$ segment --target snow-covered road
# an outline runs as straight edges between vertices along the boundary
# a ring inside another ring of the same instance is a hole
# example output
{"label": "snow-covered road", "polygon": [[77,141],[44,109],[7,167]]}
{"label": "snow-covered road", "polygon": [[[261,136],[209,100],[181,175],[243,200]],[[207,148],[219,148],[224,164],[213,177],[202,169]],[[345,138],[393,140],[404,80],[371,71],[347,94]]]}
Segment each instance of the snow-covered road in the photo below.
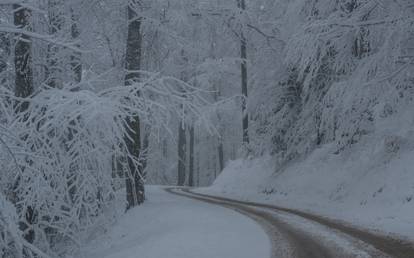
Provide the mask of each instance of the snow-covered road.
{"label": "snow-covered road", "polygon": [[149,198],[145,204],[129,212],[124,216],[104,234],[85,244],[80,258],[242,258],[318,258],[331,257],[340,258],[357,257],[363,258],[378,257],[414,257],[414,246],[396,241],[389,237],[378,235],[345,225],[325,218],[310,214],[263,204],[239,201],[218,197],[194,193],[188,189],[153,187],[148,187],[147,191]]}
{"label": "snow-covered road", "polygon": [[326,257],[343,258],[353,257],[376,258],[396,257],[401,258],[410,258],[414,257],[414,244],[403,240],[370,232],[327,218],[295,210],[264,204],[234,200],[222,197],[195,193],[187,189],[172,189],[170,192],[183,196],[214,204],[220,205],[237,211],[254,219],[265,228],[272,242],[272,258],[322,258]]}
{"label": "snow-covered road", "polygon": [[82,253],[83,258],[265,258],[270,257],[271,248],[269,238],[261,227],[251,219],[231,210],[214,205],[169,194],[159,187],[148,187],[147,192],[148,199],[144,205],[129,212],[119,221],[105,233],[84,246]]}

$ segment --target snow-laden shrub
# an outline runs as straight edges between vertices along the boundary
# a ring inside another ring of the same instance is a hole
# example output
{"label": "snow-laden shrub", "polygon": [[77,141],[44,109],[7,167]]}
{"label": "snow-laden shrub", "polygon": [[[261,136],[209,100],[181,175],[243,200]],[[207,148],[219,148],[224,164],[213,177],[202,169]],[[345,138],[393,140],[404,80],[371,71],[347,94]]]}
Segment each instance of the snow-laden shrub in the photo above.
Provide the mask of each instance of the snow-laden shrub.
{"label": "snow-laden shrub", "polygon": [[414,42],[414,5],[409,1],[341,0],[337,1],[323,0],[304,0],[286,1],[280,0],[277,6],[283,10],[277,21],[279,32],[278,39],[285,41],[287,45],[279,53],[280,59],[284,59],[284,69],[275,68],[275,73],[280,75],[260,96],[274,99],[269,106],[267,98],[263,109],[253,110],[253,117],[259,117],[262,125],[254,129],[259,143],[254,142],[260,150],[263,144],[270,153],[280,153],[285,161],[307,153],[320,144],[335,142],[339,151],[357,142],[365,135],[375,132],[377,121],[394,116],[414,99],[414,55],[412,46]]}
{"label": "snow-laden shrub", "polygon": [[[313,116],[309,111],[309,116],[316,120],[313,132],[317,134],[318,141],[322,143],[336,140],[339,149],[359,141],[360,137],[375,130],[373,122],[381,117],[376,117],[375,110],[381,105],[386,104],[392,106],[397,110],[404,102],[412,98],[413,71],[414,67],[411,44],[413,39],[414,7],[407,1],[338,1],[336,5],[332,5],[331,1],[315,1],[316,14],[311,14],[309,22],[305,23],[301,30],[290,40],[287,57],[287,61],[292,65],[299,68],[299,79],[303,80],[301,91],[303,110],[312,110]],[[303,124],[305,120],[301,120],[298,124]],[[329,69],[322,68],[328,64]],[[320,96],[312,99],[315,94]]]}
{"label": "snow-laden shrub", "polygon": [[23,237],[23,233],[20,229],[18,225],[18,216],[16,212],[15,207],[0,193],[0,256],[3,258],[19,258],[28,257],[30,258],[35,257],[50,258],[50,256],[46,254],[33,245],[27,242]]}
{"label": "snow-laden shrub", "polygon": [[[73,91],[65,89],[44,89],[39,91],[32,97],[25,99],[18,98],[4,88],[0,88],[0,95],[3,99],[3,103],[11,103],[3,106],[0,112],[3,119],[0,125],[1,152],[0,167],[3,172],[0,177],[0,190],[13,204],[17,213],[16,222],[23,237],[44,252],[58,256],[67,250],[59,250],[56,244],[78,245],[82,234],[103,221],[102,216],[114,200],[114,178],[118,173],[113,173],[114,157],[124,157],[116,162],[125,161],[127,156],[132,159],[137,168],[140,164],[140,160],[129,153],[126,147],[127,119],[138,116],[144,121],[151,123],[154,129],[168,125],[170,117],[179,116],[186,120],[193,116],[203,117],[199,110],[205,103],[191,86],[172,78],[161,78],[156,74],[144,83],[138,83],[128,87],[122,86],[109,89],[96,93],[87,90]],[[0,228],[0,233],[6,236],[8,228]],[[125,169],[120,176],[130,174]],[[26,105],[27,109],[20,109],[19,105]],[[15,227],[11,233],[19,234]],[[124,169],[128,166],[120,164]]]}
{"label": "snow-laden shrub", "polygon": [[17,257],[22,257],[22,252],[23,248],[22,244],[20,240],[21,236],[18,235],[20,231],[19,230],[17,224],[17,217],[14,206],[7,202],[2,194],[0,194],[0,253],[1,257],[10,258],[14,257],[19,258]]}
{"label": "snow-laden shrub", "polygon": [[17,221],[23,236],[30,239],[36,246],[50,253],[54,244],[63,241],[70,241],[77,244],[79,240],[79,233],[86,230],[94,224],[102,213],[105,206],[110,205],[113,196],[111,172],[113,155],[126,152],[122,148],[124,130],[121,112],[115,109],[113,103],[104,98],[100,98],[93,94],[85,91],[75,93],[62,90],[47,90],[39,93],[29,100],[29,108],[25,111],[17,114],[2,127],[3,144],[2,149],[2,161],[0,165],[3,171],[0,181],[1,191],[14,203],[18,216]]}

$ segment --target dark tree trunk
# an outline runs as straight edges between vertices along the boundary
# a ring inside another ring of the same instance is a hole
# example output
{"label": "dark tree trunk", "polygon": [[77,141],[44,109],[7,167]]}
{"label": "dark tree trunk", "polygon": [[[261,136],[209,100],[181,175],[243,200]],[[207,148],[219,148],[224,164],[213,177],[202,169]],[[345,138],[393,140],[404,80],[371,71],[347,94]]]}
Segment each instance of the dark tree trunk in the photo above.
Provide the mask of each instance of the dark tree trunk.
{"label": "dark tree trunk", "polygon": [[199,156],[200,156],[198,153],[197,158],[198,156],[197,161],[197,182],[196,184],[198,188],[200,185],[200,160]]}
{"label": "dark tree trunk", "polygon": [[[57,88],[62,88],[63,84],[60,71],[59,70],[58,57],[59,47],[51,43],[48,46],[47,60],[47,64],[45,74],[46,78],[46,82],[50,87]],[[64,22],[63,17],[61,13],[61,10],[63,6],[63,2],[60,0],[49,0],[48,3],[49,32],[50,36],[57,36],[56,34],[61,30]]]}
{"label": "dark tree trunk", "polygon": [[[32,59],[32,48],[29,36],[23,35],[19,35],[19,38],[16,43],[15,48],[15,96],[25,98],[30,96],[33,92],[33,82]],[[19,5],[13,5],[14,9],[16,10],[14,14],[14,22],[15,26],[29,30],[30,30],[30,10],[23,8]],[[19,111],[25,111],[28,107],[28,102],[19,103]]]}
{"label": "dark tree trunk", "polygon": [[[71,62],[72,72],[74,77],[74,81],[77,83],[81,82],[82,78],[82,69],[81,54],[79,53],[74,52],[71,56]],[[71,34],[72,40],[76,41],[78,40],[80,35],[79,22],[79,15],[75,13],[77,12],[75,10],[71,9],[71,23],[72,21],[71,30]],[[79,43],[77,46],[80,47]]]}
{"label": "dark tree trunk", "polygon": [[217,157],[218,156],[214,155],[214,181],[217,177]]}
{"label": "dark tree trunk", "polygon": [[[196,152],[195,156],[194,154],[195,165],[196,181],[195,183],[198,188],[200,185],[200,153],[199,148]],[[194,144],[195,146],[199,146],[198,145],[200,141],[201,140],[196,137],[194,139]]]}
{"label": "dark tree trunk", "polygon": [[162,150],[163,156],[164,158],[168,158],[168,143],[166,138],[164,138],[162,144]]}
{"label": "dark tree trunk", "polygon": [[[178,175],[177,186],[184,186],[186,181],[186,171],[187,149],[187,140],[186,127],[184,117],[179,121],[178,136]],[[181,49],[181,62],[182,67],[181,74],[181,81],[188,81],[188,59],[184,50],[185,49]],[[181,89],[183,96],[181,97],[185,98],[185,90]],[[180,107],[183,108],[183,106]]]}
{"label": "dark tree trunk", "polygon": [[[224,168],[224,152],[223,139],[224,127],[223,129],[224,124],[222,121],[222,119],[220,113],[217,113],[218,124],[220,125],[219,130],[220,135],[218,138],[218,144],[217,148],[218,154],[219,163],[219,167],[220,173]],[[221,95],[221,91],[220,91],[219,87],[216,87],[214,98],[214,99],[216,103],[219,99]]]}
{"label": "dark tree trunk", "polygon": [[194,185],[194,142],[195,138],[194,125],[192,125],[189,130],[190,137],[189,150],[189,180],[188,185],[191,187],[195,186]]}
{"label": "dark tree trunk", "polygon": [[[139,160],[140,158],[141,145],[140,132],[140,120],[138,116],[127,119],[127,126],[131,129],[128,129],[128,136],[125,136],[125,139],[128,151],[134,158],[127,157],[128,168],[129,172],[126,179],[127,210],[144,202],[144,184],[142,174],[142,166],[138,165],[137,167],[135,164],[134,159]],[[128,4],[128,32],[126,54],[126,68],[127,72],[124,85],[129,86],[139,79],[139,73],[137,72],[141,67],[141,54],[142,42],[141,25],[142,19],[132,7]]]}
{"label": "dark tree trunk", "polygon": [[177,185],[180,186],[184,186],[185,183],[186,173],[186,131],[185,127],[182,122],[180,122],[178,132],[178,180]]}
{"label": "dark tree trunk", "polygon": [[[0,52],[4,53],[2,54],[4,55],[0,56],[0,73],[7,71],[9,64],[8,65],[9,58],[11,55],[11,44],[10,35],[5,33],[0,33]],[[8,76],[6,77],[4,77],[3,80],[0,80],[0,84],[2,84],[6,85],[6,81],[8,81]]]}
{"label": "dark tree trunk", "polygon": [[147,173],[146,170],[148,162],[147,161],[148,154],[149,150],[149,146],[150,136],[151,126],[147,125],[145,125],[144,128],[144,135],[143,140],[142,149],[144,152],[145,153],[141,153],[142,172],[142,176],[145,178]]}
{"label": "dark tree trunk", "polygon": [[[242,98],[243,96],[242,105],[242,113],[243,117],[242,121],[243,137],[243,143],[248,145],[249,141],[248,127],[249,119],[247,111],[248,86],[247,73],[247,40],[245,36],[242,28],[240,32],[240,46],[241,68],[241,78]],[[245,0],[238,0],[238,6],[242,11],[246,10]]]}
{"label": "dark tree trunk", "polygon": [[[32,45],[29,37],[25,35],[18,35],[19,37],[15,46],[15,96],[22,98],[29,98],[33,93],[33,82],[32,59]],[[35,233],[32,226],[36,218],[36,212],[32,206],[28,206],[24,212],[24,217],[19,224],[21,230],[25,232],[24,237],[29,243],[33,243],[35,238]],[[30,30],[30,16],[31,14],[29,10],[17,4],[13,5],[14,13],[14,22],[15,26],[23,29]],[[23,112],[27,110],[29,106],[29,102],[26,101],[22,102],[20,101],[16,103],[16,112]],[[17,181],[16,188],[19,186]]]}
{"label": "dark tree trunk", "polygon": [[[75,85],[80,83],[82,79],[82,73],[81,54],[73,52],[70,56],[70,63],[71,69],[70,78],[71,82],[75,84]],[[73,41],[77,41],[80,35],[80,32],[78,26],[79,16],[75,14],[75,9],[74,11],[72,7],[70,10],[71,34],[71,38]],[[68,185],[71,185],[73,183],[70,181],[76,181],[78,177],[77,175],[77,164],[71,170],[70,176],[69,176],[68,181]],[[76,197],[76,194],[78,190],[77,186],[73,186],[69,194],[70,197],[73,203]],[[77,132],[69,127],[68,142],[71,142],[75,136]],[[70,121],[71,126],[75,127],[76,121],[80,119],[80,117]],[[81,87],[77,86],[70,89],[73,91],[79,91]],[[99,196],[103,196],[99,189],[97,193],[97,197],[99,200]],[[63,24],[62,18],[59,18],[60,22],[58,25],[61,27]],[[60,2],[60,7],[63,7],[64,3]],[[76,47],[80,48],[80,44],[78,42]]]}
{"label": "dark tree trunk", "polygon": [[224,168],[224,150],[223,141],[221,137],[219,138],[218,149],[219,166],[219,171],[221,172]]}
{"label": "dark tree trunk", "polygon": [[144,201],[143,182],[141,175],[141,166],[135,164],[134,159],[139,160],[140,154],[141,145],[140,136],[140,122],[138,117],[137,117],[127,119],[128,127],[131,128],[128,132],[129,136],[125,139],[127,146],[128,151],[134,158],[129,157],[127,158],[128,168],[128,172],[126,178],[126,184],[127,206],[127,210],[140,204]]}

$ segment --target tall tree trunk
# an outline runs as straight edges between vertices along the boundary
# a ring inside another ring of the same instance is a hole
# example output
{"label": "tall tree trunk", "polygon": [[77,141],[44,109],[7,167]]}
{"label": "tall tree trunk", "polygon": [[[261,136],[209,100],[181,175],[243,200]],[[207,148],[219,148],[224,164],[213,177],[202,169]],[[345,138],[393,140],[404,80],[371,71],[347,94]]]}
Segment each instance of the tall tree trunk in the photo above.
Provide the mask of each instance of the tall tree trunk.
{"label": "tall tree trunk", "polygon": [[214,158],[214,181],[217,177],[217,157],[215,153]]}
{"label": "tall tree trunk", "polygon": [[[29,36],[24,35],[19,35],[19,38],[16,43],[15,48],[15,96],[25,98],[30,96],[33,92],[33,82],[32,59],[32,47]],[[29,9],[23,8],[18,4],[13,5],[15,11],[14,16],[14,22],[15,26],[29,30],[30,30],[30,24],[29,20],[31,15]],[[28,104],[28,102],[20,103],[19,111],[24,111],[28,108]]]}
{"label": "tall tree trunk", "polygon": [[192,125],[189,130],[190,137],[189,150],[189,180],[188,185],[191,187],[195,186],[194,185],[194,144],[195,136],[194,129],[194,125]]}
{"label": "tall tree trunk", "polygon": [[[200,148],[197,148],[197,151],[195,151],[196,154],[194,155],[195,165],[196,181],[195,183],[198,188],[200,185]],[[199,137],[194,137],[194,145],[195,147],[199,146],[200,141]]]}
{"label": "tall tree trunk", "polygon": [[[247,40],[244,33],[243,25],[240,32],[240,46],[241,68],[241,78],[242,98],[243,96],[242,105],[242,117],[243,141],[244,144],[248,144],[249,142],[248,126],[249,120],[247,109],[248,88],[247,71]],[[238,0],[238,7],[244,12],[246,8],[245,0]]]}
{"label": "tall tree trunk", "polygon": [[185,182],[186,174],[186,130],[184,125],[183,122],[180,122],[178,130],[178,180],[177,185],[180,186],[184,186]]}
{"label": "tall tree trunk", "polygon": [[[25,35],[19,35],[19,38],[16,43],[15,48],[15,96],[22,98],[26,98],[33,94],[33,81],[32,58],[32,50],[31,39]],[[35,238],[35,233],[32,226],[36,216],[36,213],[33,207],[28,206],[24,212],[24,218],[19,224],[21,230],[25,232],[24,237],[29,243],[33,243]],[[30,18],[31,14],[29,10],[17,4],[13,4],[14,14],[14,22],[15,26],[23,29],[30,30]],[[23,112],[27,110],[29,106],[29,102],[22,102],[18,101],[16,112]],[[17,181],[16,188],[18,185]]]}
{"label": "tall tree trunk", "polygon": [[198,156],[197,160],[196,165],[197,163],[197,184],[196,182],[197,187],[200,187],[200,156],[198,152],[197,158]]}
{"label": "tall tree trunk", "polygon": [[[219,163],[219,171],[221,172],[224,168],[224,152],[223,139],[224,127],[223,129],[224,123],[222,122],[222,118],[219,112],[217,110],[217,118],[219,126],[219,131],[220,135],[218,138],[218,144],[217,148]],[[214,97],[215,102],[217,102],[219,99],[221,95],[221,92],[219,87],[216,87]]]}
{"label": "tall tree trunk", "polygon": [[[221,116],[218,109],[217,112],[217,118],[219,126],[219,132],[220,136],[218,138],[218,144],[217,149],[218,153],[219,165],[220,173],[224,168],[224,148],[223,144],[224,122],[223,124]],[[217,37],[216,32],[213,32],[212,40],[211,43],[210,48],[212,60],[217,58],[215,54],[216,45],[216,41]],[[215,86],[214,101],[218,103],[220,96],[221,98],[221,90],[219,85],[218,82]]]}
{"label": "tall tree trunk", "polygon": [[224,150],[223,141],[222,137],[219,137],[218,148],[217,147],[218,151],[219,165],[219,171],[221,172],[224,168]]}
{"label": "tall tree trunk", "polygon": [[[71,88],[72,91],[79,91],[80,89],[79,84],[82,79],[82,74],[81,53],[72,52],[70,56],[70,63],[71,69],[70,78],[70,82],[78,86]],[[70,9],[71,39],[76,42],[79,39],[80,33],[78,25],[79,19],[79,15],[75,14],[75,10],[71,7]],[[76,164],[71,170],[70,176],[68,178],[68,185],[72,185],[72,183],[78,180],[77,171],[78,169]],[[69,195],[72,201],[75,202],[76,194],[78,190],[78,186],[73,186],[70,190]],[[68,142],[72,141],[77,131],[69,128]],[[71,126],[75,127],[76,121],[80,119],[79,116],[73,120],[69,121]],[[98,189],[97,196],[101,196],[102,194]],[[64,7],[64,3],[60,3],[60,7],[62,8]],[[76,47],[80,48],[80,44],[78,42]],[[60,28],[64,24],[59,24]],[[63,23],[63,21],[60,22]]]}
{"label": "tall tree trunk", "polygon": [[[136,71],[140,70],[141,66],[142,37],[141,30],[141,25],[142,19],[135,10],[133,10],[130,3],[127,8],[128,16],[128,32],[126,54],[126,68],[127,72],[124,85],[129,86],[139,79],[139,75]],[[127,160],[129,171],[126,180],[127,210],[142,203],[144,200],[144,184],[142,176],[141,166],[136,166],[133,158],[128,157]],[[125,136],[126,146],[130,154],[137,160],[139,160],[141,148],[140,129],[140,120],[138,116],[127,118],[128,136]],[[138,6],[138,3],[137,3],[132,6]]]}
{"label": "tall tree trunk", "polygon": [[[50,87],[57,88],[61,88],[63,85],[62,79],[62,75],[59,67],[58,57],[58,53],[61,48],[51,43],[48,45],[47,56],[47,64],[45,72],[46,82]],[[62,11],[64,4],[61,0],[48,0],[48,4],[49,34],[50,35],[55,37],[58,32],[63,28],[64,19]]]}
{"label": "tall tree trunk", "polygon": [[162,153],[164,158],[168,158],[168,143],[166,138],[163,138],[162,143]]}
{"label": "tall tree trunk", "polygon": [[[0,73],[1,73],[7,70],[8,63],[6,62],[8,61],[7,59],[10,55],[9,50],[10,52],[10,41],[7,34],[0,33],[0,51],[5,54],[1,56],[0,57]],[[1,84],[3,82],[1,81],[0,81]]]}
{"label": "tall tree trunk", "polygon": [[142,165],[142,175],[145,179],[147,173],[146,170],[148,162],[147,158],[148,156],[149,146],[150,136],[151,126],[147,124],[147,125],[144,126],[144,134],[142,146],[143,153],[141,153],[141,157],[140,157]]}
{"label": "tall tree trunk", "polygon": [[[72,72],[74,77],[74,81],[77,83],[81,82],[82,78],[82,67],[81,54],[79,53],[75,52],[70,56],[71,62]],[[73,8],[71,8],[71,23],[72,21],[71,28],[71,36],[72,40],[76,41],[79,40],[80,32],[79,25],[79,16]],[[77,44],[78,48],[79,47],[81,45]]]}
{"label": "tall tree trunk", "polygon": [[[187,140],[187,136],[186,131],[185,118],[181,118],[179,122],[178,135],[178,175],[177,186],[184,186],[186,179],[186,174]],[[181,74],[181,81],[188,81],[187,71],[188,73],[188,59],[184,50],[185,49],[181,49],[181,62],[182,67]],[[185,98],[185,92],[181,92],[183,93],[183,98]],[[180,106],[183,108],[183,105]]]}

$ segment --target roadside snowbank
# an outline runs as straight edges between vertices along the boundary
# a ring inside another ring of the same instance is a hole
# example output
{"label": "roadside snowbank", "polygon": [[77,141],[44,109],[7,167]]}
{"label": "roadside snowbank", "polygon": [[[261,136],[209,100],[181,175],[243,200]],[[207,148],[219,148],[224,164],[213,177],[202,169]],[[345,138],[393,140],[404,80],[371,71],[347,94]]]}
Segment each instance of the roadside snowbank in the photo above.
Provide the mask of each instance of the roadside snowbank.
{"label": "roadside snowbank", "polygon": [[270,203],[281,206],[303,210],[342,220],[369,229],[394,234],[414,240],[414,162],[413,133],[409,131],[403,134],[377,137],[367,136],[360,142],[349,149],[336,154],[335,145],[325,145],[314,151],[304,159],[295,161],[281,168],[276,167],[273,157],[266,157],[250,160],[238,160],[230,162],[211,187],[198,190],[200,192],[245,200]]}

